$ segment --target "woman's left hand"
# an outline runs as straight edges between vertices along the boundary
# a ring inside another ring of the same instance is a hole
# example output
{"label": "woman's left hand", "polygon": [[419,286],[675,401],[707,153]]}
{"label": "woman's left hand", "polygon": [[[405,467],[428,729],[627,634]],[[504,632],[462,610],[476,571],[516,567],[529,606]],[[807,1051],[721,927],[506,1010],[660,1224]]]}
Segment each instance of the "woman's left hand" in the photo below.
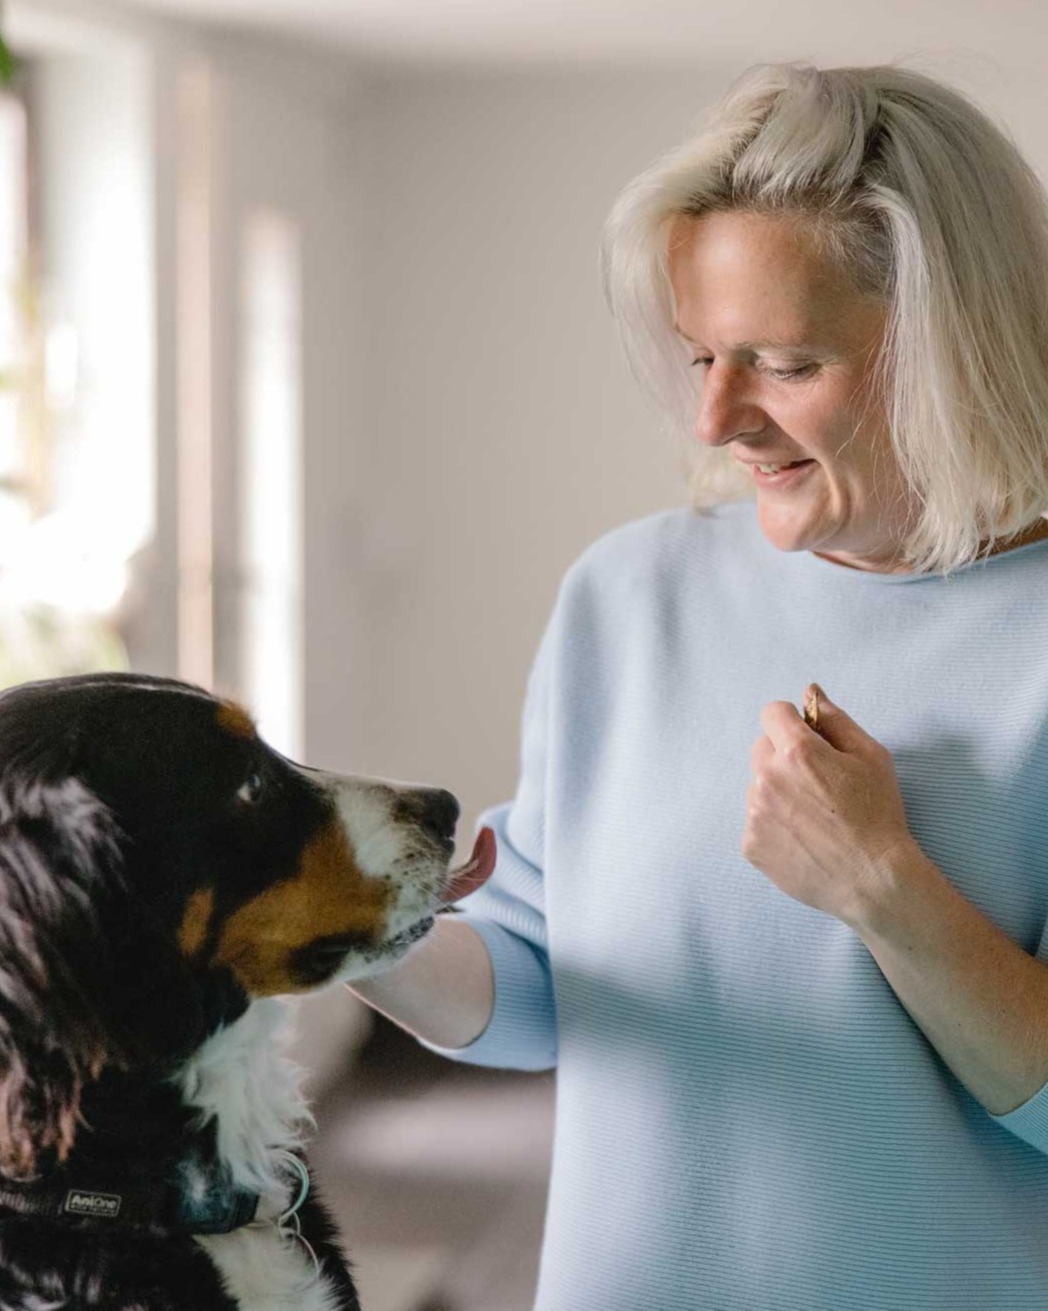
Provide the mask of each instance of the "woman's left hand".
{"label": "woman's left hand", "polygon": [[876,904],[897,861],[913,851],[916,844],[910,832],[891,754],[819,690],[818,731],[808,726],[790,701],[769,702],[759,717],[764,733],[756,742],[751,755],[753,778],[747,792],[746,817],[741,846],[743,856],[788,895],[856,927]]}

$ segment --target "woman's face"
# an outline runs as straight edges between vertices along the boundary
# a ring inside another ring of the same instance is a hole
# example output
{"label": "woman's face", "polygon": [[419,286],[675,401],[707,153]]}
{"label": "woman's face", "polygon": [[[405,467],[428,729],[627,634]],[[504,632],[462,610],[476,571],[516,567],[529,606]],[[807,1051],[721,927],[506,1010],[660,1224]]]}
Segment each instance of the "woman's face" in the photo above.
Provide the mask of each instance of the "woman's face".
{"label": "woman's face", "polygon": [[[695,435],[710,446],[729,446],[732,456],[746,464],[756,486],[760,526],[771,543],[784,551],[808,550],[854,568],[886,571],[899,570],[898,551],[917,506],[903,479],[891,445],[883,407],[873,396],[872,375],[885,339],[886,307],[882,301],[860,295],[835,266],[818,251],[799,219],[765,217],[740,210],[676,220],[670,233],[669,266],[677,313],[676,325],[703,377]],[[756,465],[805,461],[796,471],[765,476]]]}

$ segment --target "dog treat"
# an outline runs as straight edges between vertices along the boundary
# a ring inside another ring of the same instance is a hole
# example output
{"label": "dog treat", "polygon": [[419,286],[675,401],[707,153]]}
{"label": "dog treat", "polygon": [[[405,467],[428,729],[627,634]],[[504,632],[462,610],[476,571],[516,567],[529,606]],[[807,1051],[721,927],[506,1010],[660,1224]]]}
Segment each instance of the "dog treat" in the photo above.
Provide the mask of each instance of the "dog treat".
{"label": "dog treat", "polygon": [[813,688],[805,698],[803,710],[803,718],[805,723],[816,732],[818,731],[819,711],[819,701],[818,692]]}

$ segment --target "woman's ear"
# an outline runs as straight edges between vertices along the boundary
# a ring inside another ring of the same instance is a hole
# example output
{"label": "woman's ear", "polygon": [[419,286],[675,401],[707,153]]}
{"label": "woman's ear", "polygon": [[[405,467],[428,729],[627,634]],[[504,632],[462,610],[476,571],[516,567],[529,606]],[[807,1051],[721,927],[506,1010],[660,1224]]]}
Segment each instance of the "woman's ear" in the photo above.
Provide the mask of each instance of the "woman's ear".
{"label": "woman's ear", "polygon": [[13,1179],[30,1179],[49,1163],[65,1160],[72,1148],[77,1130],[82,1090],[115,1058],[105,1019],[113,989],[115,963],[103,937],[104,908],[120,885],[120,857],[115,824],[107,809],[76,779],[59,783],[0,788],[0,1172]]}

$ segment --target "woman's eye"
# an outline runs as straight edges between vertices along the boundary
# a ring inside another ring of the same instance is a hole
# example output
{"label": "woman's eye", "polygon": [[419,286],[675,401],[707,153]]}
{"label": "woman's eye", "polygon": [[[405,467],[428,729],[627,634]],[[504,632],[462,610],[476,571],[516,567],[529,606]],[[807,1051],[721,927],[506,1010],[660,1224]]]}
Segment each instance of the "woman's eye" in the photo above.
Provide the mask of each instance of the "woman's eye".
{"label": "woman's eye", "polygon": [[812,363],[799,366],[780,369],[769,367],[765,370],[768,374],[778,380],[794,380],[808,376],[816,368]]}
{"label": "woman's eye", "polygon": [[255,804],[260,798],[263,787],[262,779],[258,773],[251,773],[237,791],[237,798],[247,804]]}
{"label": "woman's eye", "polygon": [[[800,379],[809,376],[815,369],[815,365],[811,363],[797,366],[780,368],[764,365],[759,371],[777,380],[787,381]],[[707,369],[711,367],[714,362],[713,357],[699,357],[692,360],[692,367]]]}

